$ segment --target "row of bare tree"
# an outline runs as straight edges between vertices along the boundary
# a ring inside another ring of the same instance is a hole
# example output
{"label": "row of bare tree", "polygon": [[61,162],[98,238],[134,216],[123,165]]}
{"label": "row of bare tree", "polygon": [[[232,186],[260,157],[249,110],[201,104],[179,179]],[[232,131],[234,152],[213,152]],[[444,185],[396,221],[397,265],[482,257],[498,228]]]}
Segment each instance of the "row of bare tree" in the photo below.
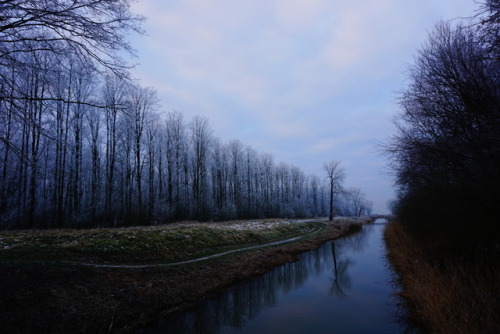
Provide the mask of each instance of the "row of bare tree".
{"label": "row of bare tree", "polygon": [[[327,184],[317,176],[306,176],[299,168],[282,163],[276,164],[272,155],[259,153],[237,140],[224,143],[213,134],[207,119],[199,116],[186,123],[181,113],[175,112],[160,114],[155,91],[109,76],[101,82],[95,82],[95,76],[64,69],[55,82],[44,80],[25,86],[34,91],[53,91],[59,94],[74,94],[76,98],[88,97],[108,107],[100,108],[85,104],[39,99],[24,102],[23,111],[18,111],[10,104],[7,110],[2,109],[1,115],[9,145],[2,145],[1,212],[3,227],[37,227],[140,224],[190,219],[217,220],[244,218],[325,216],[329,213]],[[341,180],[335,180],[336,214],[359,215],[367,213],[371,207],[359,189],[342,190]],[[38,73],[26,72],[15,77],[36,81]]]}
{"label": "row of bare tree", "polygon": [[[12,0],[1,3],[0,11],[0,178],[0,228],[111,226],[160,223],[176,220],[218,220],[243,218],[324,216],[328,214],[328,195],[324,180],[314,176],[307,176],[297,167],[275,162],[271,155],[260,153],[236,140],[224,143],[214,135],[207,119],[198,116],[187,122],[179,112],[161,113],[156,92],[153,88],[146,88],[128,79],[126,63],[116,56],[120,50],[130,51],[124,36],[130,30],[140,31],[139,24],[142,19],[129,13],[129,0],[65,0],[55,1]],[[336,214],[361,215],[370,211],[371,205],[359,189],[343,190],[339,181],[336,185]]]}

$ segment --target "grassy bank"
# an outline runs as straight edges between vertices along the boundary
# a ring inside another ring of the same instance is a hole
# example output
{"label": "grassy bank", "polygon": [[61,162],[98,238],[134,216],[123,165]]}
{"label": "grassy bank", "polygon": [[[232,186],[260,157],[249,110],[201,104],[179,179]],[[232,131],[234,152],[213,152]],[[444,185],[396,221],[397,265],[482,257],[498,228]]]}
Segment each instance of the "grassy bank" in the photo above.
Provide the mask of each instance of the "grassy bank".
{"label": "grassy bank", "polygon": [[73,262],[119,264],[169,263],[203,256],[246,245],[256,245],[283,239],[323,228],[321,224],[314,222],[294,222],[279,220],[265,220],[252,222],[202,223],[181,223],[150,227],[119,228],[115,229],[63,230],[30,230],[7,232],[0,233],[0,261],[11,261],[15,260],[26,261]]}
{"label": "grassy bank", "polygon": [[[11,333],[127,333],[156,317],[168,313],[186,309],[239,281],[262,274],[276,266],[289,261],[294,261],[299,253],[318,247],[324,242],[361,229],[361,221],[339,219],[332,222],[321,221],[297,222],[268,220],[264,221],[219,223],[209,224],[187,223],[145,228],[113,229],[4,232],[0,234],[0,319],[3,331]],[[131,264],[170,263],[227,250],[262,244],[299,235],[306,236],[294,242],[238,252],[204,261],[180,265],[142,268],[118,268],[83,266],[75,262],[96,263]]]}
{"label": "grassy bank", "polygon": [[447,254],[441,255],[438,241],[430,239],[424,240],[414,240],[401,224],[394,222],[387,226],[385,233],[385,240],[388,247],[389,260],[398,274],[399,284],[401,289],[400,293],[410,312],[411,319],[425,326],[432,333],[500,333],[500,328],[500,278],[500,268],[498,258],[491,256],[482,256],[478,253],[458,257]]}

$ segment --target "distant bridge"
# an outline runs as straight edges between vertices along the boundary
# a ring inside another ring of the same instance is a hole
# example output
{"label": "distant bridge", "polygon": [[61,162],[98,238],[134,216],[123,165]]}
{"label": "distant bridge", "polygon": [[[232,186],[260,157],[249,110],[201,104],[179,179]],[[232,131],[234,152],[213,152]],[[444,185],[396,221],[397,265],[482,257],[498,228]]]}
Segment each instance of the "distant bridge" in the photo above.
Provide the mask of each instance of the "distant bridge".
{"label": "distant bridge", "polygon": [[394,215],[390,215],[386,214],[386,215],[377,214],[373,214],[368,217],[370,218],[372,223],[376,221],[378,219],[385,219],[389,222],[395,219],[397,217]]}

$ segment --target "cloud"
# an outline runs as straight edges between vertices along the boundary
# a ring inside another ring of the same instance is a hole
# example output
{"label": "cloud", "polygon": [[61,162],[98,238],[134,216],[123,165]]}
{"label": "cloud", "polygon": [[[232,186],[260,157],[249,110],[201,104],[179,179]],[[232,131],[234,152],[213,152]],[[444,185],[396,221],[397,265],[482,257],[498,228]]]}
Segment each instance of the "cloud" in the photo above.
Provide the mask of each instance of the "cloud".
{"label": "cloud", "polygon": [[384,165],[383,158],[374,153],[372,141],[386,139],[393,130],[390,120],[395,108],[395,94],[404,80],[405,64],[410,63],[415,51],[424,41],[434,20],[473,14],[474,3],[468,0],[370,0],[341,1],[337,0],[179,0],[165,1],[144,0],[132,3],[132,10],[149,18],[144,28],[149,36],[136,38],[131,42],[138,50],[141,65],[133,73],[146,84],[156,87],[166,109],[184,112],[187,119],[196,114],[207,116],[216,133],[225,140],[236,138],[262,151],[274,153],[277,160],[296,164],[307,172],[321,173],[322,162],[331,159],[342,159],[351,171],[353,186],[369,189],[370,194],[375,194],[374,183],[389,191],[390,182],[380,177],[379,170]]}
{"label": "cloud", "polygon": [[333,137],[321,138],[317,141],[310,147],[309,152],[314,154],[319,153],[332,152],[338,149],[355,142],[359,141],[359,137],[354,133],[349,134],[351,135],[345,136],[337,136],[334,134],[332,134]]}

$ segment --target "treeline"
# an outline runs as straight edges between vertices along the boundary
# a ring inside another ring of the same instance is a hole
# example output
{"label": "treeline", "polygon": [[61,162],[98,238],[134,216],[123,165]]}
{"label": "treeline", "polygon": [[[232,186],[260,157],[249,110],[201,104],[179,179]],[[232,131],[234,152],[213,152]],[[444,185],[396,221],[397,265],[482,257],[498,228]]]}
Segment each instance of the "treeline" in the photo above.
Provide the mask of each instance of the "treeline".
{"label": "treeline", "polygon": [[476,242],[480,239],[496,240],[500,227],[498,223],[498,204],[500,200],[500,80],[499,52],[500,4],[498,0],[492,0],[484,2],[481,12],[474,18],[459,24],[439,23],[430,34],[427,42],[419,51],[409,73],[409,84],[400,95],[401,111],[396,122],[398,132],[387,149],[393,163],[399,189],[399,200],[396,210],[402,222],[421,235],[440,234]]}
{"label": "treeline", "polygon": [[[2,120],[6,126],[10,145],[2,145],[0,149],[3,158],[1,212],[3,227],[45,227],[147,224],[183,220],[222,220],[244,218],[287,217],[315,217],[328,215],[329,191],[324,178],[313,175],[305,175],[299,168],[283,163],[276,163],[272,155],[258,152],[236,140],[225,143],[215,136],[206,118],[198,116],[187,122],[180,112],[159,113],[155,91],[108,76],[96,83],[94,74],[86,76],[79,72],[74,73],[63,68],[58,78],[66,78],[65,83],[42,80],[35,89],[31,83],[29,90],[81,95],[110,107],[98,108],[89,105],[37,99],[35,95],[31,101],[26,101],[20,120],[7,110],[2,111]],[[340,189],[335,199],[336,215],[365,215],[371,207],[360,190],[355,188],[348,191]],[[21,71],[15,78],[36,81],[33,75],[46,78],[45,74]]]}
{"label": "treeline", "polygon": [[[271,155],[260,153],[236,140],[225,143],[214,135],[207,119],[199,116],[187,121],[180,112],[161,113],[155,90],[129,79],[126,64],[116,56],[116,51],[129,49],[124,36],[128,30],[140,30],[138,26],[141,19],[128,12],[128,1],[105,0],[89,1],[67,1],[49,2],[27,1],[11,1],[0,9],[3,20],[0,24],[0,75],[3,80],[0,86],[0,228],[27,228],[116,226],[159,223],[182,220],[220,220],[244,218],[285,217],[311,217],[328,215],[328,194],[324,178],[306,175],[297,167],[282,163],[276,163]],[[371,206],[359,189],[342,190],[340,183],[335,194],[336,215],[359,215],[369,213]]]}

